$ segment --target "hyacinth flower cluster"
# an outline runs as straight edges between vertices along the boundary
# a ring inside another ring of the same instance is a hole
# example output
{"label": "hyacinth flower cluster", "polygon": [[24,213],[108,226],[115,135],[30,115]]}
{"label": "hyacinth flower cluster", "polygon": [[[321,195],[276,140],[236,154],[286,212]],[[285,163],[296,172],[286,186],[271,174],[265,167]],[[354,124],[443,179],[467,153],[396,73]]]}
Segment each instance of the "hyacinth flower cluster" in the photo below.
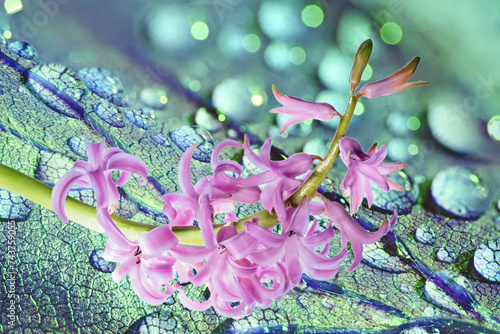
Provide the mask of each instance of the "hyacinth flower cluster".
{"label": "hyacinth flower cluster", "polygon": [[[372,43],[368,40],[358,49],[349,81],[351,92],[349,104],[343,117],[330,104],[310,102],[282,94],[273,85],[273,93],[281,106],[270,111],[292,115],[281,128],[280,135],[294,124],[310,119],[325,121],[340,117],[340,124],[325,158],[298,152],[281,161],[273,161],[270,157],[272,142],[270,138],[265,141],[258,153],[254,152],[246,135],[242,143],[232,140],[224,140],[215,147],[211,159],[212,174],[201,178],[193,185],[191,181],[191,161],[197,143],[186,150],[180,160],[178,170],[178,182],[182,193],[168,193],[163,195],[164,205],[163,212],[169,220],[169,224],[155,227],[131,240],[123,233],[111,217],[120,196],[117,187],[124,184],[132,172],[142,176],[141,185],[147,181],[147,165],[138,158],[115,148],[106,148],[105,142],[87,144],[88,161],[78,161],[54,186],[52,194],[52,208],[64,221],[68,221],[63,204],[72,184],[93,188],[96,196],[97,221],[108,238],[103,256],[107,260],[120,263],[111,276],[119,284],[128,274],[131,286],[139,298],[150,304],[159,305],[170,295],[176,293],[183,306],[200,311],[212,307],[221,315],[234,318],[241,318],[251,313],[256,307],[267,308],[276,300],[280,300],[299,283],[303,274],[317,280],[330,280],[336,275],[342,263],[351,250],[354,258],[346,271],[354,271],[362,260],[363,246],[377,242],[393,227],[397,219],[396,210],[390,220],[383,221],[377,231],[370,232],[361,227],[352,216],[359,208],[365,195],[370,207],[373,200],[372,183],[384,190],[402,190],[401,186],[388,179],[386,175],[400,170],[406,166],[402,163],[384,163],[387,151],[383,144],[378,150],[376,144],[365,153],[357,141],[345,136],[357,99],[363,96],[370,98],[394,93],[426,82],[407,82],[416,70],[418,58],[385,79],[367,84],[355,93],[371,53]],[[340,187],[350,200],[349,212],[344,206],[321,195],[317,190],[339,155],[348,168]],[[244,178],[244,167],[236,161],[221,159],[221,152],[227,148],[243,150],[244,156],[260,171]],[[206,285],[211,293],[208,299],[201,301],[189,299],[182,287],[188,283],[198,286]],[[199,245],[180,243],[177,231],[184,228],[196,229],[193,225],[197,226],[202,241]],[[260,203],[263,209],[260,213],[247,217],[238,217],[234,213],[237,203]],[[335,255],[329,246],[338,233],[341,239],[341,248]],[[326,228],[318,223],[319,214],[329,218]],[[113,182],[111,171],[122,171],[120,178]],[[223,226],[213,224],[218,217],[224,222]],[[316,169],[312,169],[314,160],[319,160]],[[279,232],[272,228],[280,224]]]}

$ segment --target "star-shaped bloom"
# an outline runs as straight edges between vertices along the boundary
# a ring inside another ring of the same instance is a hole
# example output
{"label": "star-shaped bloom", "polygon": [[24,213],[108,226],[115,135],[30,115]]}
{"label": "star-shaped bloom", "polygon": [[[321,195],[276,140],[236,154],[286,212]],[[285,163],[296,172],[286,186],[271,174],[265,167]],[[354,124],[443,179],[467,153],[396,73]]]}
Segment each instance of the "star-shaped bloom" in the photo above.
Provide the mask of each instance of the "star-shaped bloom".
{"label": "star-shaped bloom", "polygon": [[[205,284],[210,288],[210,298],[206,302],[200,303],[192,301],[185,295],[183,291],[179,289],[179,298],[183,304],[197,310],[203,310],[212,306],[222,315],[234,318],[240,318],[250,313],[256,306],[267,307],[276,299],[281,299],[286,291],[284,292],[285,287],[289,287],[283,267],[274,264],[266,267],[260,267],[245,258],[234,259],[231,249],[241,254],[247,246],[242,240],[235,227],[231,225],[220,228],[217,234],[217,247],[210,249],[200,246],[177,245],[169,253],[178,260],[192,265],[187,267],[187,272],[181,268],[179,276],[182,281],[188,281],[197,286]],[[266,287],[261,283],[273,281],[272,287]],[[235,303],[240,302],[238,306],[233,308],[229,303]],[[196,269],[197,273],[193,276],[190,268]]]}
{"label": "star-shaped bloom", "polygon": [[354,220],[352,216],[348,213],[342,205],[336,202],[333,202],[321,196],[325,205],[325,212],[330,219],[341,234],[342,242],[342,251],[347,250],[347,242],[350,242],[354,257],[354,261],[347,270],[348,272],[355,270],[362,259],[363,245],[372,244],[380,240],[380,238],[389,232],[389,231],[394,225],[397,219],[397,211],[395,211],[391,221],[385,220],[376,232],[368,232]]}
{"label": "star-shaped bloom", "polygon": [[250,139],[245,134],[244,145],[244,150],[247,157],[255,166],[263,171],[263,172],[247,177],[240,181],[240,185],[246,187],[266,184],[260,195],[260,201],[266,210],[273,215],[273,208],[276,213],[280,221],[285,219],[286,210],[283,201],[287,196],[291,194],[304,182],[296,178],[309,171],[312,166],[312,162],[320,157],[303,153],[296,153],[284,160],[278,161],[274,161],[270,160],[270,155],[272,143],[270,137],[265,141],[260,150],[260,156],[255,153],[250,146]]}
{"label": "star-shaped bloom", "polygon": [[406,164],[400,162],[392,164],[382,162],[387,154],[387,150],[384,144],[378,151],[376,143],[365,153],[357,141],[343,136],[340,140],[340,152],[341,158],[348,169],[340,187],[344,192],[344,196],[350,196],[350,211],[352,215],[357,211],[363,199],[363,194],[365,194],[370,208],[373,201],[373,195],[370,181],[375,182],[383,191],[396,190],[403,190],[404,188],[387,178],[385,175],[396,172],[404,168]]}
{"label": "star-shaped bloom", "polygon": [[[127,182],[132,172],[139,174],[142,178],[140,185],[144,185],[147,181],[148,168],[144,162],[139,158],[131,154],[124,153],[121,149],[115,148],[107,148],[104,140],[99,143],[87,143],[87,151],[88,161],[77,160],[72,168],[58,180],[53,189],[51,198],[53,209],[64,222],[69,222],[63,206],[68,193],[73,185],[76,184],[84,187],[93,188],[96,197],[97,209],[106,208],[111,212],[115,211],[119,196],[117,186],[121,186]],[[116,182],[112,180],[111,172],[116,170],[122,171],[120,178]]]}
{"label": "star-shaped bloom", "polygon": [[291,125],[302,122],[309,119],[316,119],[322,121],[329,121],[336,116],[342,117],[331,104],[325,103],[310,102],[298,98],[285,95],[279,92],[277,88],[273,85],[273,93],[277,101],[284,106],[270,110],[271,113],[282,113],[291,115],[291,117],[287,119],[280,129],[280,135],[286,131]]}
{"label": "star-shaped bloom", "polygon": [[[269,265],[281,260],[286,269],[287,275],[292,285],[297,285],[303,272],[314,279],[324,280],[332,278],[337,273],[340,264],[344,259],[347,253],[347,249],[342,249],[340,253],[332,257],[325,256],[329,250],[329,243],[336,236],[330,224],[325,231],[319,232],[317,221],[308,229],[309,219],[309,207],[307,198],[304,198],[302,202],[296,209],[292,207],[287,210],[294,211],[290,219],[283,223],[283,232],[279,234],[274,233],[262,227],[254,222],[246,222],[244,226],[248,233],[267,246],[257,250],[251,254],[248,258],[259,265]],[[316,252],[316,247],[325,246],[321,253]]]}
{"label": "star-shaped bloom", "polygon": [[358,99],[363,96],[369,98],[374,98],[399,92],[413,87],[430,84],[424,81],[408,82],[408,81],[415,72],[420,61],[420,57],[414,57],[410,62],[397,71],[386,77],[378,81],[370,83],[364,85],[357,94],[356,97]]}
{"label": "star-shaped bloom", "polygon": [[[169,284],[169,280],[173,279],[173,266],[176,260],[171,256],[163,254],[179,243],[178,240],[172,231],[170,225],[162,225],[139,235],[135,241],[130,241],[120,230],[114,223],[106,209],[100,209],[97,214],[97,219],[99,223],[104,229],[108,238],[103,256],[106,260],[114,262],[119,262],[120,264],[113,272],[111,276],[116,283],[119,283],[126,275],[130,275],[131,287],[142,300],[152,305],[158,305],[164,302],[167,297],[174,292],[174,288]],[[182,215],[178,218],[183,219]]]}
{"label": "star-shaped bloom", "polygon": [[[195,219],[198,221],[202,238],[207,248],[213,248],[217,244],[215,234],[213,228],[213,216],[220,213],[226,213],[231,212],[234,208],[234,201],[245,203],[254,203],[258,201],[261,191],[257,186],[253,186],[242,187],[238,184],[241,179],[241,166],[235,162],[231,161],[218,161],[218,155],[223,148],[230,146],[241,148],[241,144],[230,140],[227,140],[220,143],[216,148],[212,156],[212,165],[215,173],[211,176],[202,178],[194,186],[191,182],[191,174],[190,169],[192,156],[197,144],[192,145],[183,155],[179,163],[178,174],[178,179],[179,185],[183,193],[167,193],[163,197],[165,203],[163,211],[170,220],[174,220],[180,213],[186,212],[190,214],[193,219],[181,221],[186,225],[191,225]],[[229,176],[226,172],[235,173],[236,177]]]}

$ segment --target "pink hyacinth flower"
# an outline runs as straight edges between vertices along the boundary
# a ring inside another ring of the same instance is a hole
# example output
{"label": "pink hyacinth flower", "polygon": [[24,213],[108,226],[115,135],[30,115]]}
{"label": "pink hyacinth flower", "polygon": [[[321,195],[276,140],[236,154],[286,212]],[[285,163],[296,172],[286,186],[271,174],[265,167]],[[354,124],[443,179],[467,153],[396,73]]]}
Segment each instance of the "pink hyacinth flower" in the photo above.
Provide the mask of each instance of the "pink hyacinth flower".
{"label": "pink hyacinth flower", "polygon": [[322,197],[325,207],[325,212],[330,219],[341,234],[342,242],[342,250],[347,250],[347,242],[350,242],[354,257],[354,261],[347,270],[349,272],[355,270],[362,259],[363,245],[372,244],[380,240],[381,237],[387,234],[394,225],[397,219],[397,211],[395,211],[391,221],[385,220],[376,232],[368,232],[354,220],[341,204],[334,202]]}
{"label": "pink hyacinth flower", "polygon": [[[203,303],[193,302],[179,289],[179,298],[184,305],[197,310],[203,310],[212,306],[222,315],[234,318],[240,318],[250,313],[256,306],[267,307],[276,299],[281,299],[286,291],[284,292],[285,287],[290,287],[281,266],[274,266],[260,267],[245,258],[235,259],[231,251],[238,253],[244,252],[248,245],[244,240],[252,237],[248,236],[242,239],[233,225],[221,227],[217,234],[217,247],[211,249],[201,246],[176,245],[169,253],[179,261],[192,264],[198,273],[193,276],[189,266],[187,273],[181,269],[179,276],[197,286],[205,284],[210,288],[210,299]],[[264,286],[261,282],[266,282],[273,281],[272,288]],[[229,302],[241,302],[239,306],[234,308],[230,306]],[[255,248],[256,244],[249,247]]]}
{"label": "pink hyacinth flower", "polygon": [[[53,189],[51,198],[53,210],[65,222],[69,222],[63,206],[68,193],[74,184],[93,189],[96,197],[97,209],[106,208],[111,212],[115,211],[119,196],[117,186],[122,186],[127,182],[132,172],[139,174],[142,178],[140,185],[144,185],[147,181],[148,168],[144,162],[139,158],[133,155],[125,153],[120,149],[116,148],[107,148],[104,140],[99,143],[87,143],[87,151],[88,161],[77,160],[72,168],[63,176],[57,181]],[[120,177],[116,182],[112,180],[111,171],[119,170],[123,172]]]}
{"label": "pink hyacinth flower", "polygon": [[260,201],[266,210],[273,215],[273,209],[276,213],[280,221],[285,220],[286,209],[283,200],[290,195],[304,182],[296,178],[308,172],[312,166],[313,160],[321,158],[314,155],[310,155],[306,153],[296,153],[284,160],[278,161],[274,161],[270,160],[270,155],[272,143],[270,137],[265,141],[260,150],[260,156],[255,153],[250,146],[250,140],[246,134],[243,144],[246,157],[259,169],[263,170],[263,172],[247,177],[241,180],[240,185],[245,187],[256,186],[266,184],[260,195]]}
{"label": "pink hyacinth flower", "polygon": [[[292,207],[287,210],[294,211],[290,219],[283,223],[283,230],[282,234],[277,234],[270,231],[253,222],[247,222],[243,225],[248,233],[268,247],[258,249],[247,258],[260,265],[269,265],[281,261],[286,268],[287,275],[293,285],[298,284],[301,278],[302,272],[306,273],[310,278],[321,280],[326,280],[335,276],[339,268],[340,263],[344,260],[347,253],[347,248],[343,249],[336,255],[332,257],[327,257],[330,241],[334,238],[335,234],[330,224],[325,231],[318,232],[317,220],[308,231],[309,217],[309,207],[307,198],[304,198],[302,202],[296,209]],[[316,248],[325,245],[322,252],[316,252]]]}
{"label": "pink hyacinth flower", "polygon": [[429,84],[430,83],[424,81],[408,82],[408,81],[415,72],[420,61],[420,57],[414,57],[412,60],[400,69],[385,78],[375,82],[369,83],[364,85],[357,94],[356,97],[358,99],[363,96],[369,98],[374,98],[399,92],[412,87]]}
{"label": "pink hyacinth flower", "polygon": [[97,220],[104,229],[108,238],[103,256],[106,260],[114,262],[119,262],[120,264],[113,272],[111,276],[116,283],[119,283],[126,275],[130,275],[130,280],[132,288],[140,299],[152,305],[158,305],[164,302],[167,297],[174,292],[175,288],[169,285],[169,280],[173,278],[173,266],[175,262],[174,258],[168,255],[161,255],[173,247],[178,244],[178,239],[172,231],[170,225],[162,225],[139,235],[135,241],[130,241],[120,230],[114,223],[106,209],[100,209],[97,214]]}
{"label": "pink hyacinth flower", "polygon": [[388,192],[390,189],[402,191],[404,188],[386,177],[385,175],[396,172],[404,168],[406,164],[400,162],[392,164],[382,162],[388,153],[385,144],[378,151],[376,143],[365,154],[360,145],[356,140],[342,136],[340,139],[340,152],[341,158],[348,169],[340,187],[344,192],[344,196],[350,196],[350,211],[352,215],[359,209],[365,193],[370,208],[374,199],[370,182],[371,181],[378,185],[383,190]]}
{"label": "pink hyacinth flower", "polygon": [[[215,214],[231,212],[234,208],[234,201],[245,203],[254,203],[258,201],[261,191],[257,186],[242,187],[238,184],[241,179],[241,167],[236,162],[230,161],[218,161],[218,155],[223,148],[230,146],[241,148],[241,144],[230,140],[225,140],[216,147],[212,156],[212,165],[215,173],[211,176],[202,178],[194,186],[191,182],[191,173],[190,169],[192,156],[197,144],[192,145],[183,155],[179,163],[178,174],[178,179],[179,185],[183,193],[167,193],[163,197],[165,203],[163,211],[170,220],[174,220],[180,213],[187,212],[191,215],[191,220],[183,220],[183,225],[191,225],[195,218],[198,222],[201,230],[201,235],[206,247],[211,249],[215,247],[217,243],[213,227],[213,217]],[[233,178],[225,173],[229,171],[238,175]]]}
{"label": "pink hyacinth flower", "polygon": [[329,121],[336,116],[342,117],[341,116],[334,107],[327,103],[319,103],[306,101],[298,98],[285,95],[279,92],[277,88],[273,84],[273,93],[277,101],[284,106],[270,110],[271,113],[282,113],[291,115],[291,117],[287,119],[280,129],[279,135],[283,134],[291,125],[302,122],[309,119],[316,119],[322,121]]}

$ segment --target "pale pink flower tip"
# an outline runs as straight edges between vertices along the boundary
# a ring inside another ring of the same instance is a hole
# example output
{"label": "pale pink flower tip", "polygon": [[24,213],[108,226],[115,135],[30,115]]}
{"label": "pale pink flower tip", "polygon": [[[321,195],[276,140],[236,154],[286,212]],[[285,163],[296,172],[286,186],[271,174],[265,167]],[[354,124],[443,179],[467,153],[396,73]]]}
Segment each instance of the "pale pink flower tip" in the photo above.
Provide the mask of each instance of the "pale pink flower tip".
{"label": "pale pink flower tip", "polygon": [[387,154],[387,150],[384,144],[378,151],[376,143],[365,154],[360,145],[356,140],[342,136],[340,139],[340,152],[341,158],[348,169],[340,187],[344,192],[344,196],[350,196],[350,210],[351,214],[355,214],[361,203],[365,194],[370,208],[373,201],[373,195],[370,181],[376,183],[382,190],[387,191],[391,189],[398,190],[403,190],[403,187],[388,179],[385,175],[401,170],[407,165],[400,162],[392,164],[382,162]]}
{"label": "pale pink flower tip", "polygon": [[279,135],[283,134],[290,126],[304,121],[310,119],[316,119],[322,121],[329,121],[336,116],[342,117],[331,104],[325,103],[310,102],[298,98],[285,95],[279,92],[277,88],[273,84],[273,93],[277,101],[284,106],[270,110],[271,113],[282,113],[291,115],[282,126]]}
{"label": "pale pink flower tip", "polygon": [[358,99],[363,96],[370,99],[399,92],[412,87],[429,84],[430,83],[424,81],[408,82],[416,70],[420,61],[420,57],[414,57],[412,60],[400,69],[385,78],[375,82],[369,83],[364,85],[357,94],[356,97]]}

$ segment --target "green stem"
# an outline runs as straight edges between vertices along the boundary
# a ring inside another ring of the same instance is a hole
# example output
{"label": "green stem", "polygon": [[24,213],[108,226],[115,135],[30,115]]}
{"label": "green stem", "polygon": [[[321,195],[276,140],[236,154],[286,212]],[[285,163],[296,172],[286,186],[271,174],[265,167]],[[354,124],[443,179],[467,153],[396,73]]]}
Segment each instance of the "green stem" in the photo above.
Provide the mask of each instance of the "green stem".
{"label": "green stem", "polygon": [[[46,208],[52,211],[51,199],[52,187],[4,165],[0,164],[0,188],[17,194]],[[65,212],[70,220],[87,228],[102,233],[104,232],[97,221],[96,216],[96,208],[69,197],[67,197],[65,204]],[[118,228],[131,240],[135,240],[140,233],[148,231],[157,226],[139,223],[116,216],[117,215],[111,215]],[[174,227],[173,230],[181,243],[186,244],[203,245],[202,240],[198,228],[194,227]],[[220,226],[214,228],[218,230]]]}
{"label": "green stem", "polygon": [[[339,138],[345,136],[357,102],[356,98],[351,95],[345,114],[341,120],[326,156],[316,167],[312,174],[292,196],[285,203],[297,207],[305,195],[309,200],[313,198],[318,188],[332,167],[339,153]],[[0,164],[0,188],[19,195],[52,211],[51,198],[52,188],[39,181],[6,166]],[[97,221],[95,207],[88,205],[68,196],[65,203],[65,210],[69,219],[89,229],[102,233],[104,232]],[[113,215],[111,216],[119,229],[131,240],[135,240],[140,233],[148,231],[158,226],[139,223]],[[193,226],[172,228],[181,244],[194,245],[204,245],[198,228]],[[239,220],[233,224],[239,232],[244,229],[243,224],[253,218],[259,218],[259,224],[267,229],[274,227],[278,222],[276,215],[271,215],[267,210],[263,211]],[[216,233],[222,225],[214,226]]]}
{"label": "green stem", "polygon": [[[353,94],[351,94],[346,111],[340,122],[325,158],[321,161],[318,164],[309,177],[294,194],[285,201],[286,205],[290,204],[295,207],[297,207],[306,195],[310,201],[314,196],[318,188],[325,178],[333,166],[339,154],[339,139],[344,136],[345,136],[352,118],[357,101]],[[233,224],[239,232],[243,230],[243,224],[253,218],[260,218],[259,223],[263,227],[268,229],[273,227],[279,223],[276,215],[272,215],[266,210],[262,211],[249,217],[246,217]]]}

